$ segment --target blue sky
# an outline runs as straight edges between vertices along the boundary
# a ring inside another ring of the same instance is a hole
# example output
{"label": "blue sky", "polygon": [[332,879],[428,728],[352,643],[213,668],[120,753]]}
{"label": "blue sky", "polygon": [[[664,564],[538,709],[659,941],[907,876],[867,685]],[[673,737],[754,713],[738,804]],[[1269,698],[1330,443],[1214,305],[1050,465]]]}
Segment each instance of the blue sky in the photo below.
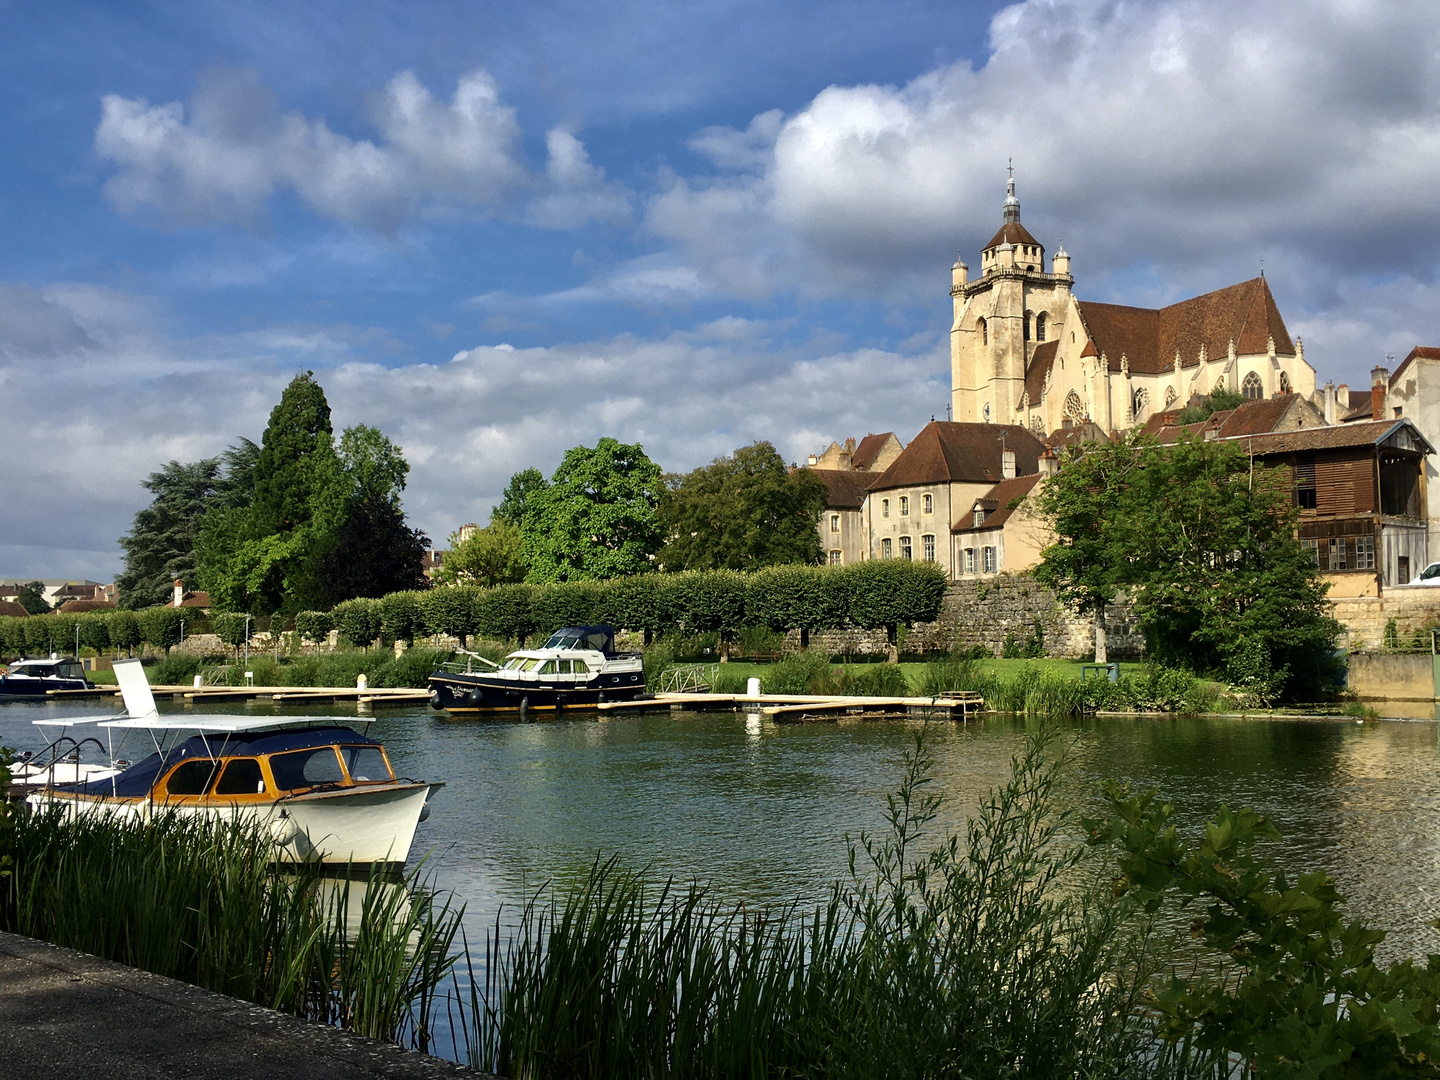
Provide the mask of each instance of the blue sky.
{"label": "blue sky", "polygon": [[1007,158],[1014,157],[1025,223],[1053,251],[1063,237],[1082,298],[1157,305],[1254,276],[1262,260],[1287,320],[1323,379],[1365,384],[1371,366],[1418,343],[1437,344],[1434,245],[1440,230],[1440,17],[1425,4],[1165,2],[721,4],[45,4],[0,2],[0,388],[0,447],[11,497],[0,517],[0,575],[112,577],[120,565],[116,539],[146,498],[138,482],[164,461],[214,455],[241,434],[257,438],[281,387],[299,369],[315,369],[342,425],[375,423],[403,445],[413,465],[407,510],[439,542],[462,521],[484,520],[510,473],[531,463],[549,472],[567,447],[607,434],[642,443],[664,468],[684,470],[761,437],[795,460],[838,437],[894,429],[905,441],[947,402],[948,265],[958,250],[972,263],[998,221]]}

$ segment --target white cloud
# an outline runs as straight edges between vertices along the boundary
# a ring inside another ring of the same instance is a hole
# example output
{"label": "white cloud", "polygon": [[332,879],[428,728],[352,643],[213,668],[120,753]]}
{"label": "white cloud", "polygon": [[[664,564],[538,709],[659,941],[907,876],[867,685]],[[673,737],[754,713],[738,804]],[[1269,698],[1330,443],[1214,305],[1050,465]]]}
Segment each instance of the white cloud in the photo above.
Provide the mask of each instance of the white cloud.
{"label": "white cloud", "polygon": [[1081,282],[1139,263],[1153,263],[1174,279],[1191,274],[1211,285],[1242,249],[1251,272],[1259,255],[1303,257],[1328,279],[1342,269],[1382,267],[1427,275],[1434,271],[1433,241],[1440,235],[1440,204],[1433,199],[1433,177],[1440,168],[1440,8],[1420,3],[1379,4],[1332,0],[1296,5],[1235,0],[1115,3],[1098,0],[1030,0],[1001,11],[991,25],[991,55],[981,67],[960,63],[927,73],[903,86],[831,86],[782,122],[765,112],[745,130],[706,128],[690,144],[721,168],[711,177],[670,177],[646,208],[650,230],[677,249],[710,287],[744,297],[791,290],[832,295],[859,288],[871,296],[911,292],[922,277],[941,278],[957,246],[977,247],[997,224],[1006,159],[1013,155],[1027,222],[1053,250],[1062,232]]}
{"label": "white cloud", "polygon": [[622,221],[628,219],[632,212],[629,194],[620,186],[606,181],[604,170],[592,164],[583,143],[569,130],[557,127],[547,133],[546,190],[530,202],[527,215],[533,223],[550,228],[570,228],[592,221]]}
{"label": "white cloud", "polygon": [[483,70],[463,75],[449,104],[437,100],[408,70],[397,73],[375,97],[370,113],[380,140],[355,139],[331,130],[324,118],[309,118],[296,111],[279,116],[269,95],[252,72],[215,68],[202,82],[187,110],[180,102],[158,105],[113,94],[105,96],[95,138],[97,154],[119,167],[104,189],[116,208],[128,214],[150,207],[165,219],[189,224],[262,221],[269,197],[280,189],[293,190],[319,214],[340,221],[389,231],[416,214],[454,206],[496,207],[528,178],[516,150],[520,130],[513,109],[503,104],[494,80]]}

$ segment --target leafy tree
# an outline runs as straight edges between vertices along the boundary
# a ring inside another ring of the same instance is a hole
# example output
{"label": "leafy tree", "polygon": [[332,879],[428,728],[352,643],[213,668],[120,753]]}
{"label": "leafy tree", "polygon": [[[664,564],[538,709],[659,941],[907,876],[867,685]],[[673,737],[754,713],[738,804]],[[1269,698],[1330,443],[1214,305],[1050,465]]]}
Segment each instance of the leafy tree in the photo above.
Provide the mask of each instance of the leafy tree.
{"label": "leafy tree", "polygon": [[532,466],[514,474],[502,495],[501,501],[492,511],[491,522],[504,522],[518,529],[522,526],[534,495],[543,491],[548,485],[541,471]]}
{"label": "leafy tree", "polygon": [[80,640],[82,647],[93,649],[97,654],[102,653],[113,646],[109,632],[109,622],[105,611],[85,613],[80,618]]}
{"label": "leafy tree", "polygon": [[[1188,664],[1224,675],[1262,700],[1281,692],[1298,677],[1313,675],[1341,629],[1329,614],[1324,581],[1295,536],[1296,514],[1288,471],[1256,467],[1237,443],[1185,439],[1167,447],[1140,433],[1119,447],[1089,446],[1078,460],[1072,455],[1042,495],[1042,507],[1051,513],[1058,541],[1045,551],[1037,576],[1056,584],[1064,595],[1104,595],[1104,589],[1129,588],[1150,653],[1163,662]],[[1099,495],[1101,478],[1109,481],[1103,498]]]}
{"label": "leafy tree", "polygon": [[531,583],[617,577],[649,570],[662,538],[655,511],[662,486],[661,472],[638,445],[626,445],[606,436],[594,448],[576,447],[569,450],[546,488],[528,493],[522,525],[523,553]]}
{"label": "leafy tree", "polygon": [[326,591],[319,562],[332,549],[347,506],[348,486],[334,445],[328,403],[313,373],[305,372],[290,382],[272,413],[253,467],[253,497],[250,504],[206,515],[196,544],[201,580],[221,609],[264,613],[326,606]]}
{"label": "leafy tree", "polygon": [[531,610],[532,598],[535,590],[533,586],[518,584],[497,587],[486,590],[482,593],[478,607],[478,623],[481,631],[493,639],[523,641],[536,629]]}
{"label": "leafy tree", "polygon": [[210,458],[183,464],[173,459],[141,483],[154,497],[149,505],[137,513],[130,531],[118,540],[125,554],[125,568],[116,580],[120,606],[133,610],[165,603],[170,598],[174,579],[180,579],[192,585],[197,581],[194,544],[203,516],[214,504],[221,459]]}
{"label": "leafy tree", "polygon": [[426,630],[421,603],[421,593],[412,590],[387,594],[378,601],[381,633],[385,639],[410,643],[418,636],[423,636]]}
{"label": "leafy tree", "polygon": [[445,553],[444,561],[433,576],[437,585],[470,584],[487,587],[522,582],[527,574],[523,557],[523,538],[520,528],[506,519],[494,516],[489,527],[474,530],[462,540],[454,533],[449,539],[449,551]]}
{"label": "leafy tree", "polygon": [[111,647],[118,650],[123,649],[128,653],[141,643],[141,637],[137,616],[133,612],[125,610],[106,613],[105,618],[107,633]]}
{"label": "leafy tree", "polygon": [[420,599],[423,617],[427,632],[433,635],[445,634],[458,638],[464,648],[469,636],[480,629],[480,589],[468,586],[439,586],[422,593]]}
{"label": "leafy tree", "polygon": [[801,648],[808,648],[810,632],[843,627],[846,621],[849,601],[845,572],[820,566],[776,566],[761,570],[749,577],[747,584],[747,605],[752,622],[782,633],[792,629],[801,630]]}
{"label": "leafy tree", "polygon": [[1178,424],[1189,424],[1198,423],[1208,419],[1217,412],[1232,410],[1243,404],[1244,398],[1240,392],[1222,387],[1213,390],[1207,397],[1203,398],[1196,404],[1187,406],[1175,417]]}
{"label": "leafy tree", "polygon": [[337,604],[331,613],[340,636],[353,645],[368,648],[381,634],[379,602],[372,599],[357,598]]}
{"label": "leafy tree", "polygon": [[752,570],[771,565],[820,562],[821,550],[817,524],[826,504],[827,488],[810,470],[790,470],[772,444],[762,440],[679,477],[670,477],[660,504],[660,520],[666,540],[659,559],[667,570],[716,569]]}
{"label": "leafy tree", "polygon": [[156,606],[136,612],[141,639],[146,643],[167,651],[180,641],[181,622],[194,617],[192,613],[184,609],[165,606]]}
{"label": "leafy tree", "polygon": [[17,602],[21,604],[30,615],[39,615],[51,612],[51,605],[44,599],[44,584],[39,581],[32,581],[21,587],[16,597]]}
{"label": "leafy tree", "polygon": [[222,643],[238,649],[245,644],[250,630],[254,629],[253,622],[249,616],[237,612],[216,614],[212,620],[213,630]]}
{"label": "leafy tree", "polygon": [[898,627],[933,621],[938,617],[948,583],[947,575],[934,563],[892,559],[861,562],[842,571],[849,596],[849,619],[862,628],[886,630],[892,660],[898,660]]}
{"label": "leafy tree", "polygon": [[532,595],[531,616],[535,629],[545,636],[565,626],[588,625],[598,621],[603,589],[601,583],[589,581],[554,582],[536,589]]}
{"label": "leafy tree", "polygon": [[296,632],[304,639],[316,642],[323,642],[334,627],[334,618],[329,612],[304,611],[297,614],[295,621]]}

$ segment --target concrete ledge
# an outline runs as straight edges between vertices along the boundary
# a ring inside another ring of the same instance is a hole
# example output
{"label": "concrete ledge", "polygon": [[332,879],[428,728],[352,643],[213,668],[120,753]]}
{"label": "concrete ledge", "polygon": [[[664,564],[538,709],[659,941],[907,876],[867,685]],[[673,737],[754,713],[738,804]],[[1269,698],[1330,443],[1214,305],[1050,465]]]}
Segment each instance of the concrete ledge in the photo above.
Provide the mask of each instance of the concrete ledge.
{"label": "concrete ledge", "polygon": [[219,1080],[351,1080],[374,1078],[429,1080],[480,1075],[449,1062],[287,1015],[226,996],[33,939],[0,932],[0,1075],[39,1080],[71,1080],[80,1075],[102,1075],[108,1080],[160,1080],[200,1078]]}

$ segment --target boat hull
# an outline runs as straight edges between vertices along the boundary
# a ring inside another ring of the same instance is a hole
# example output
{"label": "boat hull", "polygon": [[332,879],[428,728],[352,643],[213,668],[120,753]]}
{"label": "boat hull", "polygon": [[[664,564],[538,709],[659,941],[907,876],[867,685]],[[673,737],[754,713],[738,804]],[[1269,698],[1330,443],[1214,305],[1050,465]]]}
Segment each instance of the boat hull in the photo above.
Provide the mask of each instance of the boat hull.
{"label": "boat hull", "polygon": [[96,813],[143,820],[167,813],[253,823],[268,830],[276,841],[276,862],[401,868],[409,857],[415,833],[429,797],[441,784],[404,783],[336,788],[302,794],[264,803],[248,803],[211,799],[200,802],[170,802],[147,799],[111,799],[54,791],[34,792],[26,800],[36,806],[62,805],[73,815]]}
{"label": "boat hull", "polygon": [[645,692],[643,672],[603,673],[588,683],[549,683],[537,680],[531,681],[506,680],[490,674],[435,674],[429,680],[431,709],[454,713],[515,712],[572,708],[594,708],[599,702],[632,700]]}

